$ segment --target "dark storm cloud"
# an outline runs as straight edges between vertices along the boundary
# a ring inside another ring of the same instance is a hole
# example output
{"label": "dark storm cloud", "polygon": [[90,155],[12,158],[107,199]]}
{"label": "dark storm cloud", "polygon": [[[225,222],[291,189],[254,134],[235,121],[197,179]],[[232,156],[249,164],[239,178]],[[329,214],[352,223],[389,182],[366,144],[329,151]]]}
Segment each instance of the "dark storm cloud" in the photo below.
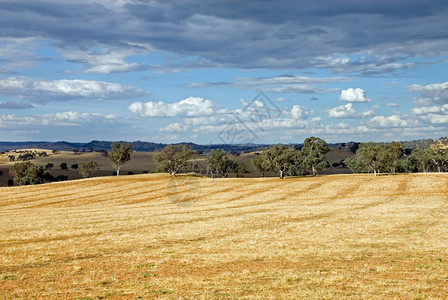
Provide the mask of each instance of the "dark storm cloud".
{"label": "dark storm cloud", "polygon": [[[70,3],[55,1],[3,0],[0,9],[1,36],[14,38],[35,37],[53,41],[63,54],[66,49],[86,51],[94,47],[112,48],[120,53],[118,57],[123,60],[127,55],[147,53],[153,50],[164,51],[183,56],[194,57],[190,60],[182,60],[173,65],[150,66],[161,71],[178,70],[201,67],[272,68],[328,68],[336,72],[355,72],[366,75],[396,72],[411,67],[404,62],[416,56],[435,57],[448,54],[448,1],[411,1],[407,0],[385,1],[275,1],[189,1],[175,2],[155,1],[79,1]],[[137,65],[99,68],[101,62],[72,57],[71,61],[82,62],[86,70],[107,72],[137,70]],[[126,49],[127,53],[123,54],[116,49]],[[141,65],[140,69],[149,68]]]}

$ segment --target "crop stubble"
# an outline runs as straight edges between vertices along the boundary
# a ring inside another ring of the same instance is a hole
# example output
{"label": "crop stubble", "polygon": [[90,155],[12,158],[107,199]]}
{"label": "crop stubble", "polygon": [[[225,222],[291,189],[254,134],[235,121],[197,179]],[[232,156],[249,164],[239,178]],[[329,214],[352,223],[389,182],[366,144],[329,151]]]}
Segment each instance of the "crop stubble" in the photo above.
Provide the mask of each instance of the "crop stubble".
{"label": "crop stubble", "polygon": [[[176,184],[176,189],[169,189],[171,177],[163,175],[145,175],[99,178],[34,186],[0,188],[0,298],[51,299],[86,297],[115,299],[154,298],[298,298],[444,298],[448,293],[448,176],[444,174],[415,174],[390,176],[350,175],[279,179],[275,178],[225,179],[189,178]],[[188,206],[177,205],[172,199],[177,193],[192,204]],[[191,194],[192,186],[198,189]]]}

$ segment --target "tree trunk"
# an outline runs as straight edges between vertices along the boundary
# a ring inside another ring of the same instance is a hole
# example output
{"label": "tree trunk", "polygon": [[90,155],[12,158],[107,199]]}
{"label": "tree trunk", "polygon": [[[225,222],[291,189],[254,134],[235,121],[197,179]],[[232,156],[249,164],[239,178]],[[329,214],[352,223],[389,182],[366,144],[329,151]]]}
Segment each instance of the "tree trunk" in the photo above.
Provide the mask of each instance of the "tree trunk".
{"label": "tree trunk", "polygon": [[285,176],[285,172],[284,174],[283,170],[280,170],[280,178],[286,177]]}
{"label": "tree trunk", "polygon": [[120,168],[121,167],[118,167],[116,168],[117,176],[119,176]]}

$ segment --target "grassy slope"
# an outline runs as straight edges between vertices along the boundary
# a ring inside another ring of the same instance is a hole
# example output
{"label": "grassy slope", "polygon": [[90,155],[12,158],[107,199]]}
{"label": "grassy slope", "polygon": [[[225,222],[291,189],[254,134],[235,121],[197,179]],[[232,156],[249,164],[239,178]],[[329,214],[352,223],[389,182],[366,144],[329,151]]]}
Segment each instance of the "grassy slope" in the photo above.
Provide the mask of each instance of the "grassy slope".
{"label": "grassy slope", "polygon": [[218,180],[181,176],[175,179],[162,175],[145,175],[99,178],[34,186],[0,188],[0,298],[53,299],[82,297],[119,299],[150,298],[162,296],[170,298],[280,298],[291,299],[300,297],[317,298],[444,298],[448,293],[448,217],[448,174],[416,174],[395,176],[341,175],[307,178],[224,179]]}

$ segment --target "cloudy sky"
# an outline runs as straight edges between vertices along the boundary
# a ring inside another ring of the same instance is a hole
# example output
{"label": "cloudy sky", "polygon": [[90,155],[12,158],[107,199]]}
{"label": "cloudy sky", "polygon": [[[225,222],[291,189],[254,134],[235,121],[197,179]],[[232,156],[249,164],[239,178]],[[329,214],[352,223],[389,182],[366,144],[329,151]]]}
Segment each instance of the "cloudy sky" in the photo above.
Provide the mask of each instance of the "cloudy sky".
{"label": "cloudy sky", "polygon": [[437,138],[448,135],[448,1],[392,0],[362,1],[358,0],[284,1],[219,1],[81,0],[73,1],[51,0],[1,0],[0,5],[0,141],[34,140],[86,142],[92,140],[139,140],[169,143],[187,141],[205,144],[214,143],[300,143],[308,136],[318,136],[330,142],[410,140],[424,138]]}

